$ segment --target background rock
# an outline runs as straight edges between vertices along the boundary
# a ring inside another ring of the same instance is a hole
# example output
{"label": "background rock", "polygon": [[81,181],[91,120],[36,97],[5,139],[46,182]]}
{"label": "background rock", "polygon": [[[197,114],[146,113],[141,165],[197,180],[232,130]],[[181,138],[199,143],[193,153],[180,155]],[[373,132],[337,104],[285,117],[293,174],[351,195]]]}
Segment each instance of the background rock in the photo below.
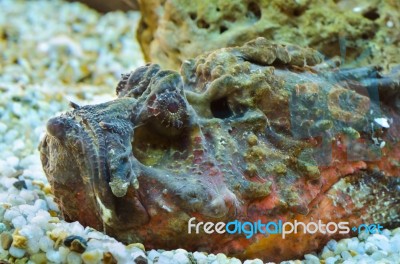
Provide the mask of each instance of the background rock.
{"label": "background rock", "polygon": [[176,0],[139,0],[142,17],[137,35],[146,59],[159,64],[164,68],[177,69],[185,59],[194,57],[204,52],[224,47],[241,45],[247,41],[261,36],[271,40],[284,41],[314,48],[318,50],[328,57],[342,54],[345,58],[345,65],[357,66],[369,64],[378,64],[388,68],[399,59],[398,51],[400,40],[400,16],[398,11],[400,7],[400,1],[335,1],[331,0],[322,2],[314,0],[291,1],[273,0],[235,0],[231,1],[195,0],[190,1]]}
{"label": "background rock", "polygon": [[138,4],[136,0],[123,0],[109,1],[89,0],[68,0],[71,2],[80,2],[98,11],[103,13],[113,11],[120,10],[125,11],[134,10],[138,10]]}

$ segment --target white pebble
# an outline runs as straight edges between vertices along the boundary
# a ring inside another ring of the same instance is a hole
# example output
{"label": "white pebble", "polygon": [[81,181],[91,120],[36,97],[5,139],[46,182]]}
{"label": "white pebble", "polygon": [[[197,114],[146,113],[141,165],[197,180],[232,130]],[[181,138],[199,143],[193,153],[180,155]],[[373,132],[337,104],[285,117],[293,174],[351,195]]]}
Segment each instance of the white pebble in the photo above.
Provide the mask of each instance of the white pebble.
{"label": "white pebble", "polygon": [[174,263],[181,264],[185,264],[189,263],[189,260],[187,256],[185,256],[187,255],[181,252],[178,252],[173,255],[172,260]]}
{"label": "white pebble", "polygon": [[19,162],[19,158],[14,156],[9,156],[11,157],[6,158],[6,161],[8,165],[12,167],[16,167],[17,166]]}
{"label": "white pebble", "polygon": [[31,203],[35,200],[35,196],[33,192],[29,190],[23,189],[22,189],[19,194],[21,198],[23,198],[26,202],[26,203],[30,204]]}
{"label": "white pebble", "polygon": [[170,264],[174,264],[174,263],[171,259],[171,258],[165,255],[162,255],[162,253],[159,257],[158,262],[156,263]]}
{"label": "white pebble", "polygon": [[336,248],[334,252],[335,254],[339,254],[344,251],[348,249],[347,248],[346,242],[345,242],[342,240],[338,242]]}
{"label": "white pebble", "polygon": [[80,255],[78,253],[74,252],[69,252],[67,256],[67,263],[70,264],[80,264],[82,263],[82,259]]}
{"label": "white pebble", "polygon": [[239,259],[235,258],[231,258],[229,261],[229,264],[242,264],[242,263]]}
{"label": "white pebble", "polygon": [[13,143],[13,151],[16,152],[24,149],[25,148],[25,144],[23,140],[21,139],[19,139],[14,142]]}
{"label": "white pebble", "polygon": [[61,258],[60,253],[59,251],[52,250],[50,250],[46,252],[46,256],[48,260],[54,262],[59,263],[61,262]]}
{"label": "white pebble", "polygon": [[39,242],[39,246],[40,248],[43,252],[47,252],[53,249],[54,243],[53,239],[52,241],[48,236],[42,236],[44,237],[40,238]]}
{"label": "white pebble", "polygon": [[184,249],[180,248],[179,248],[175,250],[175,254],[178,253],[182,253],[186,255],[189,253]]}
{"label": "white pebble", "polygon": [[69,254],[70,250],[67,248],[63,246],[61,246],[58,250],[60,253],[60,259],[62,263],[65,263],[67,260],[67,255]]}
{"label": "white pebble", "polygon": [[16,258],[21,258],[25,255],[26,251],[24,249],[13,247],[15,246],[11,246],[9,250],[10,255]]}
{"label": "white pebble", "polygon": [[36,211],[42,210],[46,210],[44,211],[48,210],[47,203],[47,202],[42,199],[37,199],[34,204],[34,207]]}
{"label": "white pebble", "polygon": [[388,256],[387,252],[383,251],[378,251],[374,252],[371,256],[372,259],[376,261],[378,261],[383,259]]}
{"label": "white pebble", "polygon": [[382,231],[382,235],[383,235],[389,239],[391,236],[391,231],[387,229],[385,229]]}
{"label": "white pebble", "polygon": [[335,251],[337,246],[337,242],[335,240],[331,240],[327,243],[326,247],[327,246],[329,250],[334,251]]}
{"label": "white pebble", "polygon": [[359,242],[357,238],[353,238],[352,240],[348,242],[348,249],[350,250],[357,251],[359,243]]}
{"label": "white pebble", "polygon": [[7,129],[7,125],[1,122],[0,123],[0,134],[1,134],[5,133]]}
{"label": "white pebble", "polygon": [[380,249],[384,251],[389,251],[390,249],[389,239],[385,236],[380,234],[375,234],[368,237],[367,242],[369,242],[375,245]]}
{"label": "white pebble", "polygon": [[207,258],[209,262],[210,261],[213,261],[217,259],[215,254],[208,254]]}
{"label": "white pebble", "polygon": [[79,222],[75,221],[75,222],[69,224],[68,227],[68,231],[72,234],[79,236],[84,236],[84,228]]}
{"label": "white pebble", "polygon": [[22,197],[18,196],[20,195],[10,194],[7,199],[8,203],[9,203],[13,205],[18,205],[25,204],[25,201]]}
{"label": "white pebble", "polygon": [[400,251],[400,236],[398,235],[394,236],[393,236],[390,241],[391,248],[391,252],[394,253],[399,253]]}
{"label": "white pebble", "polygon": [[259,259],[256,259],[252,260],[247,260],[242,263],[244,264],[261,264],[265,263],[261,260]]}
{"label": "white pebble", "polygon": [[141,250],[136,248],[132,248],[131,251],[131,257],[133,260],[140,256],[144,257],[145,259],[146,257],[145,253]]}
{"label": "white pebble", "polygon": [[206,256],[202,253],[196,251],[196,252],[193,253],[193,257],[195,258],[197,262],[204,261],[208,262],[207,261],[207,256]]}
{"label": "white pebble", "polygon": [[47,205],[50,211],[51,210],[52,210],[56,212],[59,212],[59,210],[58,206],[54,201],[53,197],[46,196],[46,199],[45,197],[47,204]]}
{"label": "white pebble", "polygon": [[325,260],[325,264],[335,264],[335,263],[337,259],[336,257],[330,257]]}
{"label": "white pebble", "polygon": [[101,263],[101,259],[103,258],[103,252],[100,250],[98,249],[94,249],[96,250],[87,251],[82,254],[82,257],[83,263],[88,264],[94,264]]}
{"label": "white pebble", "polygon": [[26,217],[27,218],[31,219],[34,215],[36,212],[36,211],[33,205],[25,204],[21,205],[19,205],[18,208],[21,213],[22,211],[22,215]]}
{"label": "white pebble", "polygon": [[[16,170],[14,168],[10,166],[5,162],[0,162],[0,173],[5,177],[11,177],[15,174]],[[5,186],[8,187],[12,187],[10,186]],[[4,184],[3,182],[2,184]]]}
{"label": "white pebble", "polygon": [[[31,222],[31,223],[36,225],[40,227],[45,230],[46,229],[48,225],[48,221],[51,219],[50,215],[40,214],[36,214],[36,216],[32,217]],[[41,212],[47,212],[45,211],[38,211]]]}
{"label": "white pebble", "polygon": [[342,253],[341,251],[341,255],[344,260],[347,260],[352,258],[351,254],[347,251],[343,251]]}
{"label": "white pebble", "polygon": [[21,214],[16,208],[12,208],[8,210],[7,209],[5,213],[4,214],[4,219],[5,221],[9,221],[9,222],[13,219],[21,215]]}
{"label": "white pebble", "polygon": [[172,251],[165,251],[160,254],[169,258],[172,258],[174,254]]}
{"label": "white pebble", "polygon": [[319,257],[317,257],[314,255],[310,254],[306,254],[304,257],[305,259],[305,263],[308,264],[319,264],[320,262],[318,258]]}
{"label": "white pebble", "polygon": [[14,227],[15,228],[19,228],[19,229],[26,225],[27,223],[25,217],[21,216],[19,216],[15,218],[11,221]]}

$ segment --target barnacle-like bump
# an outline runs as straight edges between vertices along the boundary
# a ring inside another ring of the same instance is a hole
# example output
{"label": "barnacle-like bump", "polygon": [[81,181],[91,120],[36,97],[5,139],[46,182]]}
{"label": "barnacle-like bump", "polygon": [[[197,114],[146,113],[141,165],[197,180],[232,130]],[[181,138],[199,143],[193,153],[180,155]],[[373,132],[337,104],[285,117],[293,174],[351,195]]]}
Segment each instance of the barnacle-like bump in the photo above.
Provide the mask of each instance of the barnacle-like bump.
{"label": "barnacle-like bump", "polygon": [[173,127],[177,129],[181,129],[189,118],[186,103],[183,97],[178,93],[174,91],[164,91],[163,93],[155,95],[155,98],[151,105],[148,108],[151,113],[160,123],[166,127]]}

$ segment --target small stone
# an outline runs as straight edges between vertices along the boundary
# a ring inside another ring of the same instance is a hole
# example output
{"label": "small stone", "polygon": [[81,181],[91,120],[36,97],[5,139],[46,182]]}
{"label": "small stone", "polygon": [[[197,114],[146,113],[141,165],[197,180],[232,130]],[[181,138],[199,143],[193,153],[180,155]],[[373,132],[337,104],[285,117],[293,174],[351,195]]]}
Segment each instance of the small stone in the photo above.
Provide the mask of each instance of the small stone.
{"label": "small stone", "polygon": [[12,246],[9,249],[9,251],[10,255],[16,258],[21,258],[25,255],[26,251],[23,249]]}
{"label": "small stone", "polygon": [[307,254],[303,257],[305,258],[305,263],[308,264],[319,264],[320,262],[318,257],[314,255],[310,254]]}
{"label": "small stone", "polygon": [[81,255],[82,259],[83,260],[85,264],[97,264],[103,257],[103,253],[101,250],[97,249],[95,250],[93,250],[85,252]]}
{"label": "small stone", "polygon": [[132,259],[136,259],[137,257],[141,256],[146,258],[145,252],[140,249],[136,247],[134,247],[130,249]]}
{"label": "small stone", "polygon": [[376,261],[379,261],[387,257],[388,256],[387,252],[383,251],[378,251],[374,252],[371,256],[372,259]]}
{"label": "small stone", "polygon": [[66,262],[67,256],[71,251],[67,248],[63,246],[61,246],[60,248],[59,246],[58,252],[59,250],[61,260],[64,264],[65,260]]}
{"label": "small stone", "polygon": [[12,246],[16,247],[17,248],[25,249],[27,245],[27,238],[18,234],[17,233],[19,232],[16,232],[16,234],[13,234],[13,241]]}
{"label": "small stone", "polygon": [[374,244],[370,242],[366,242],[365,245],[365,249],[366,253],[370,255],[374,253],[374,252],[378,250],[378,247]]}
{"label": "small stone", "polygon": [[228,264],[229,262],[226,256],[227,255],[225,255],[221,253],[217,254],[217,262],[221,264]]}
{"label": "small stone", "polygon": [[30,258],[31,261],[36,264],[46,264],[47,262],[46,254],[44,253],[35,253],[37,254],[33,254]]}
{"label": "small stone", "polygon": [[259,259],[256,259],[252,260],[247,260],[242,263],[244,264],[261,264],[265,263],[261,260]]}
{"label": "small stone", "polygon": [[160,253],[153,249],[154,250],[149,251],[148,254],[148,258],[152,261],[154,261],[154,258],[159,256],[160,254]]}
{"label": "small stone", "polygon": [[1,122],[0,123],[0,133],[5,133],[7,129],[7,125]]}
{"label": "small stone", "polygon": [[52,249],[46,252],[46,256],[48,260],[53,262],[60,263],[61,261],[61,257],[59,251],[56,251]]}
{"label": "small stone", "polygon": [[160,254],[166,257],[171,258],[172,258],[174,254],[172,251],[164,251],[164,252]]}
{"label": "small stone", "polygon": [[7,229],[5,224],[4,223],[0,223],[0,233],[2,233]]}
{"label": "small stone", "polygon": [[4,250],[8,250],[10,247],[13,241],[13,239],[12,235],[8,232],[5,232],[1,233],[0,239],[1,241],[1,245]]}
{"label": "small stone", "polygon": [[367,242],[371,242],[373,244],[377,245],[378,248],[384,251],[389,251],[390,249],[390,245],[389,240],[386,236],[379,234],[375,234],[368,237]]}
{"label": "small stone", "polygon": [[347,260],[352,258],[352,256],[348,251],[345,251],[341,252],[341,255],[344,260]]}
{"label": "small stone", "polygon": [[400,227],[398,227],[396,228],[391,231],[392,235],[392,236],[399,235],[400,235]]}
{"label": "small stone", "polygon": [[66,237],[64,241],[64,245],[68,247],[71,251],[76,251],[74,252],[82,253],[86,250],[87,246],[87,244],[86,240],[79,236],[76,236],[72,235],[67,237]]}
{"label": "small stone", "polygon": [[11,221],[14,227],[18,229],[19,229],[26,225],[27,223],[25,217],[21,215],[22,216],[18,216]]}
{"label": "small stone", "polygon": [[198,263],[207,263],[207,256],[202,253],[196,251],[196,252],[193,253],[193,256]]}
{"label": "small stone", "polygon": [[229,261],[229,264],[242,264],[242,263],[239,259],[235,258],[231,258]]}
{"label": "small stone", "polygon": [[209,262],[211,262],[217,259],[215,254],[210,254],[206,256],[208,257],[207,258]]}
{"label": "small stone", "polygon": [[[82,262],[82,260],[83,256],[81,259],[81,255],[77,254],[79,253],[73,252],[69,252],[67,256],[67,263],[70,264],[81,264]],[[91,263],[97,263],[95,262],[88,262]]]}
{"label": "small stone", "polygon": [[181,252],[178,252],[177,254],[176,252],[172,258],[172,260],[174,263],[181,264],[185,264],[189,263],[189,260],[187,256],[185,256],[187,255]]}
{"label": "small stone", "polygon": [[333,240],[330,240],[327,244],[326,246],[329,250],[334,251],[336,250],[337,245],[337,241]]}
{"label": "small stone", "polygon": [[47,236],[44,236],[39,239],[39,248],[44,252],[46,252],[52,249],[54,245],[54,241]]}
{"label": "small stone", "polygon": [[350,242],[349,240],[348,247],[348,249],[351,250],[356,251],[358,247],[359,243],[358,239],[357,238],[353,238]]}
{"label": "small stone", "polygon": [[24,258],[16,259],[14,264],[26,264],[27,263],[29,259],[26,257],[22,257]]}
{"label": "small stone", "polygon": [[325,264],[335,264],[335,263],[337,259],[338,258],[332,257],[330,257],[325,260]]}
{"label": "small stone", "polygon": [[184,249],[179,248],[175,250],[175,254],[178,253],[182,253],[186,255],[189,253]]}
{"label": "small stone", "polygon": [[117,260],[114,257],[110,252],[106,252],[104,253],[103,254],[103,264],[117,264]]}
{"label": "small stone", "polygon": [[68,233],[64,231],[60,231],[55,229],[49,233],[49,237],[55,242],[54,244],[54,248],[58,248],[59,246],[64,240],[68,235]]}
{"label": "small stone", "polygon": [[322,252],[321,257],[324,259],[328,259],[326,258],[333,257],[335,255],[332,251],[327,248],[329,247],[324,247],[323,251]]}
{"label": "small stone", "polygon": [[143,244],[141,243],[133,243],[126,246],[128,249],[129,249],[133,247],[135,247],[141,249],[143,251],[145,251],[145,248]]}
{"label": "small stone", "polygon": [[192,253],[188,253],[187,255],[189,259],[189,262],[192,264],[193,264],[197,263]]}
{"label": "small stone", "polygon": [[364,231],[360,233],[359,233],[358,237],[360,241],[364,241],[365,240],[369,237],[369,233]]}
{"label": "small stone", "polygon": [[21,181],[17,181],[13,183],[13,185],[16,189],[20,190],[24,188],[24,189],[28,189],[27,188],[26,184],[24,180],[19,180]]}
{"label": "small stone", "polygon": [[347,250],[347,246],[345,242],[342,240],[340,241],[339,241],[336,248],[334,252],[335,254],[339,254],[344,251]]}
{"label": "small stone", "polygon": [[161,254],[158,258],[157,262],[155,259],[154,262],[154,263],[163,264],[174,264],[174,263],[168,256],[164,255]]}
{"label": "small stone", "polygon": [[136,257],[134,260],[135,263],[138,264],[148,264],[148,261],[146,257],[139,255],[141,256]]}

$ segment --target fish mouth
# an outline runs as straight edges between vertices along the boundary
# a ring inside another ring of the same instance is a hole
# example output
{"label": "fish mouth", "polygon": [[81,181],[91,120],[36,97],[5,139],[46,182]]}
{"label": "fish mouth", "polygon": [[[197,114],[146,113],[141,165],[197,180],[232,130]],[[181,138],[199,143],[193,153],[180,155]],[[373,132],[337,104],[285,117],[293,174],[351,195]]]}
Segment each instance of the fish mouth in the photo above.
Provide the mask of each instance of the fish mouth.
{"label": "fish mouth", "polygon": [[[140,200],[133,187],[126,188],[121,195],[114,195],[112,183],[118,184],[118,178],[113,183],[110,166],[107,160],[106,148],[100,141],[102,135],[97,135],[101,130],[90,125],[85,118],[74,112],[50,119],[47,124],[47,133],[39,145],[40,156],[45,173],[52,187],[58,193],[54,194],[64,212],[68,213],[64,216],[67,221],[79,219],[82,224],[89,224],[96,229],[113,229],[120,226],[130,227],[140,225],[147,221],[149,215],[145,211]],[[132,222],[132,215],[136,217]]]}
{"label": "fish mouth", "polygon": [[[43,167],[53,189],[59,192],[54,196],[59,197],[60,204],[68,214],[64,216],[67,221],[79,219],[84,224],[89,223],[93,227],[105,230],[110,233],[121,228],[125,229],[131,229],[146,225],[152,217],[157,218],[161,215],[167,215],[184,214],[188,216],[194,213],[198,213],[209,219],[222,219],[232,214],[231,198],[228,194],[221,196],[208,191],[199,189],[193,175],[181,175],[156,169],[141,163],[133,156],[132,143],[130,138],[125,135],[125,144],[119,144],[107,142],[114,135],[110,135],[112,128],[108,127],[100,122],[91,122],[86,119],[85,115],[75,110],[64,115],[50,119],[47,124],[47,133],[40,145],[41,158]],[[130,181],[124,170],[135,175],[137,182]],[[111,152],[124,153],[125,156],[110,156]],[[115,177],[115,173],[121,173],[122,176]],[[120,193],[122,184],[125,189]],[[168,194],[163,194],[163,190],[167,190]],[[113,170],[115,163],[117,168]]]}

